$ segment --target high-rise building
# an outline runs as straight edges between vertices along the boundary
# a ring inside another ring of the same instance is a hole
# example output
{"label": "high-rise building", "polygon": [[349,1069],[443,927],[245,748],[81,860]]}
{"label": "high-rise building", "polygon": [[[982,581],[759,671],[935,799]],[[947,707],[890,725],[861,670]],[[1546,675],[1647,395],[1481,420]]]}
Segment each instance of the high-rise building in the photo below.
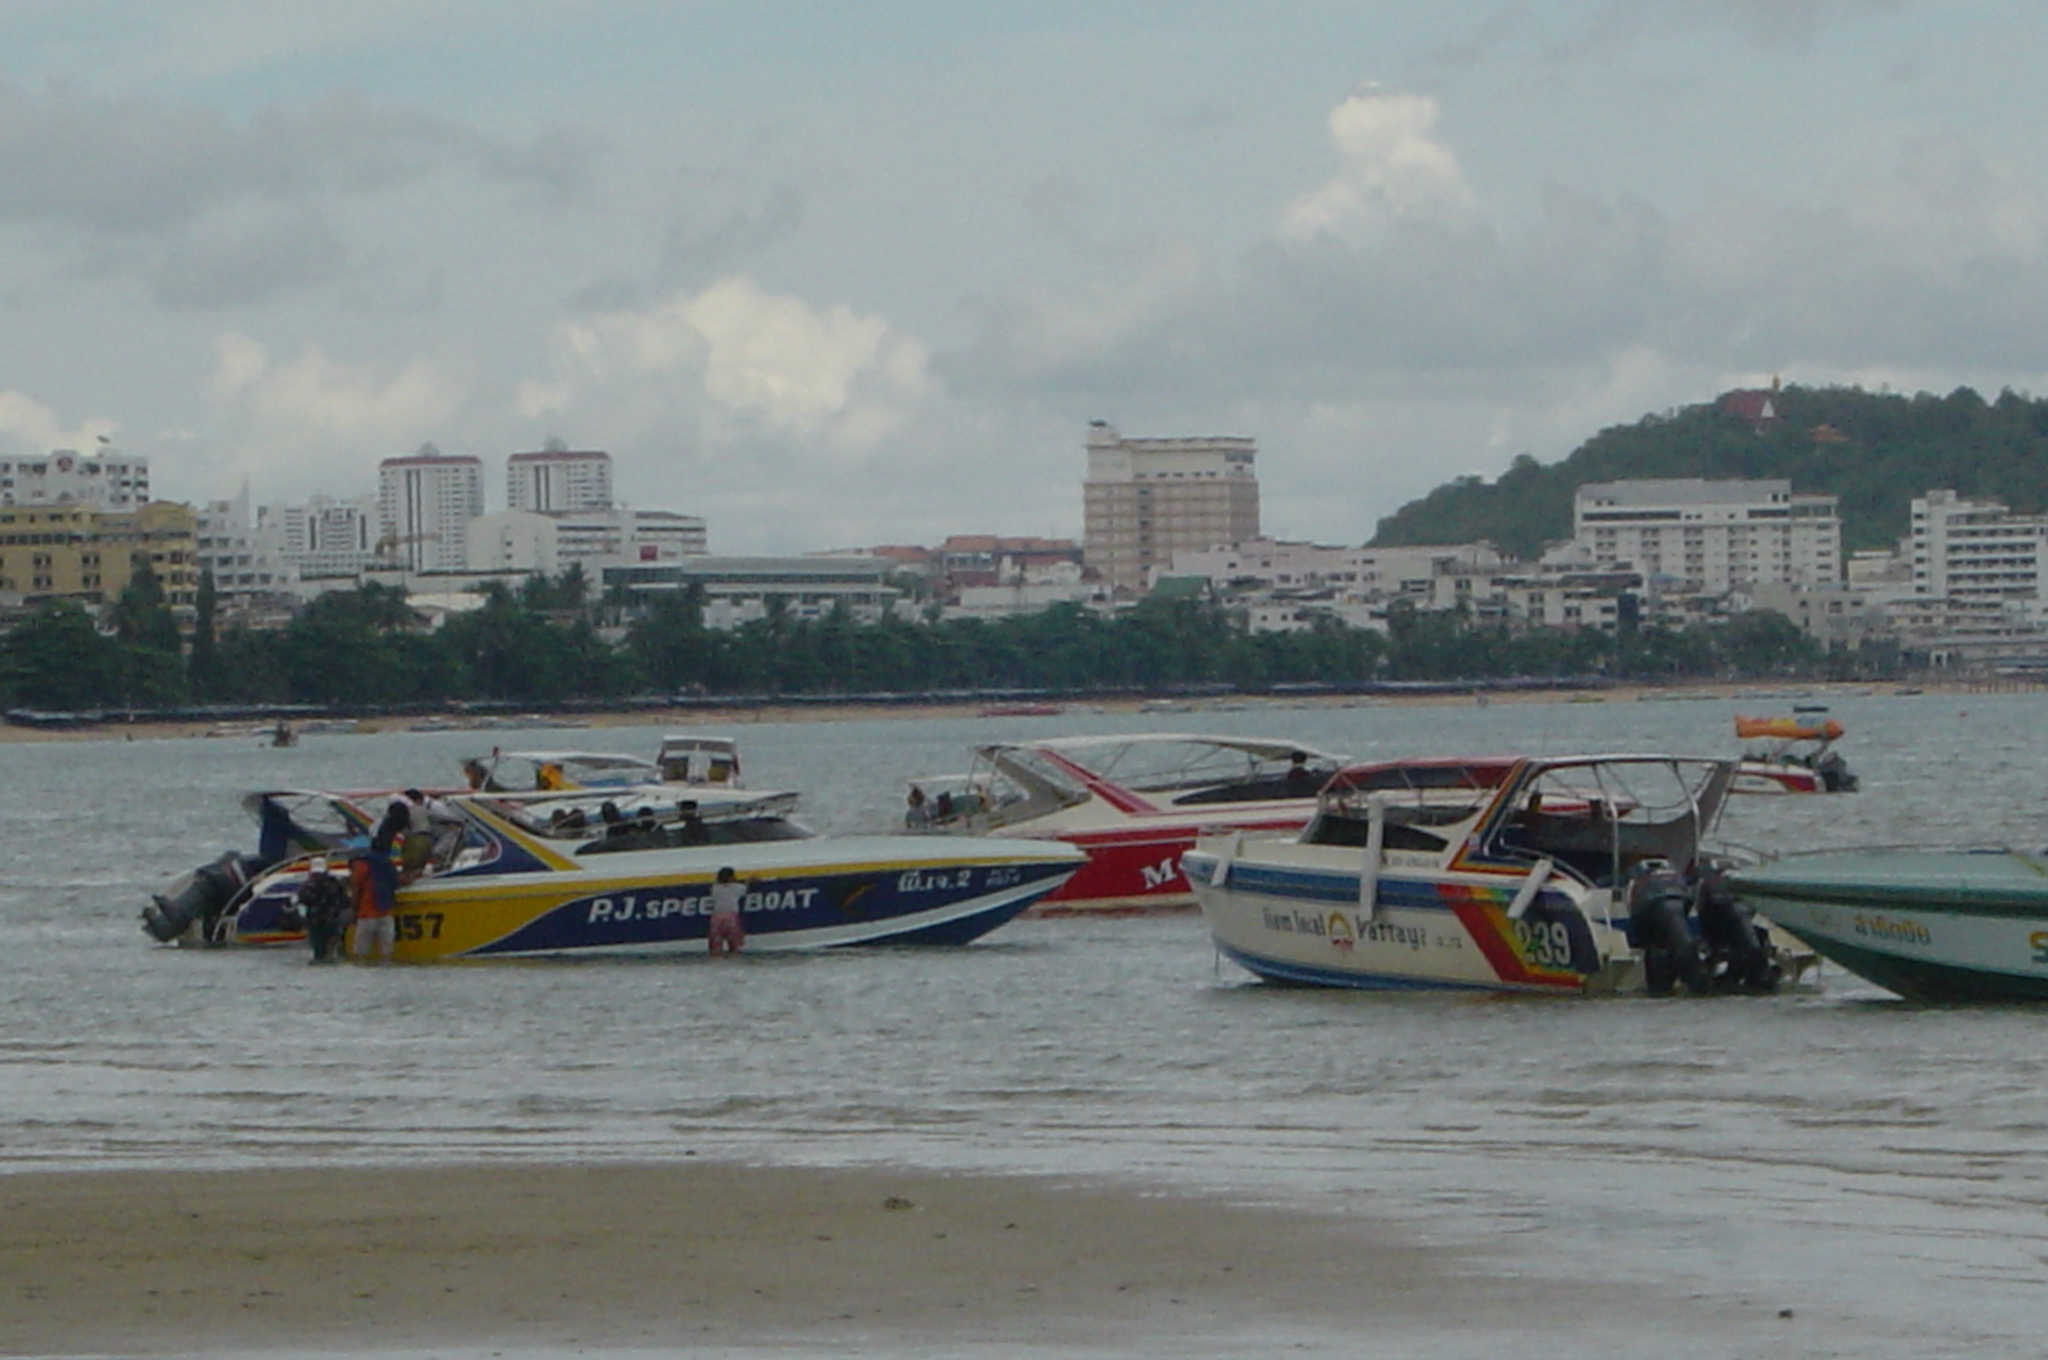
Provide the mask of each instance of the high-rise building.
{"label": "high-rise building", "polygon": [[1931,490],[1911,502],[1911,560],[1913,595],[1988,606],[1995,604],[2038,618],[2044,613],[2043,578],[2048,569],[2048,516],[2013,514],[2003,502],[1962,498],[1952,490]]}
{"label": "high-rise building", "polygon": [[1136,594],[1148,590],[1154,572],[1169,567],[1175,549],[1203,549],[1255,539],[1260,533],[1255,441],[1243,437],[1125,438],[1106,422],[1092,422],[1087,439],[1088,468],[1084,490],[1083,561],[1119,593]]}
{"label": "high-rise building", "polygon": [[88,456],[69,449],[58,449],[44,456],[0,460],[0,505],[78,504],[111,509],[134,509],[150,501],[148,463],[145,457],[124,455],[107,446]]}
{"label": "high-rise building", "polygon": [[277,521],[285,557],[304,581],[325,578],[358,578],[376,562],[380,509],[377,497],[335,498],[317,494],[304,504],[264,508],[259,515],[259,522]]}
{"label": "high-rise building", "polygon": [[298,572],[286,555],[284,536],[275,516],[253,510],[247,483],[234,499],[210,501],[196,513],[197,563],[200,572],[211,574],[217,594],[223,600],[253,601],[298,593]]}
{"label": "high-rise building", "polygon": [[467,525],[484,511],[482,461],[471,455],[445,455],[429,443],[412,456],[384,459],[379,468],[379,556],[413,572],[459,572],[466,569]]}
{"label": "high-rise building", "polygon": [[507,469],[508,507],[513,510],[548,513],[607,509],[613,502],[612,461],[607,451],[571,451],[560,440],[550,440],[542,450],[510,454]]}
{"label": "high-rise building", "polygon": [[1581,485],[1574,501],[1574,542],[1580,555],[1599,571],[1626,568],[1641,573],[1654,592],[1663,584],[1719,595],[1756,584],[1779,583],[1810,588],[1836,585],[1842,580],[1841,529],[1835,496],[1794,494],[1788,480],[1645,479]]}

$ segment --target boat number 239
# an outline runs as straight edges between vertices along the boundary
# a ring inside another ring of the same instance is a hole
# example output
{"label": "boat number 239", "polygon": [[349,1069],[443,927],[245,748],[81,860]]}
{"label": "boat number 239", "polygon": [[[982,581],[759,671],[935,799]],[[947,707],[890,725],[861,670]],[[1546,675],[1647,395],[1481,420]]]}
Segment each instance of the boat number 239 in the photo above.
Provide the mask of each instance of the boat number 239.
{"label": "boat number 239", "polygon": [[1570,933],[1564,921],[1533,921],[1522,919],[1510,922],[1514,934],[1517,951],[1525,963],[1533,966],[1570,967],[1572,955]]}

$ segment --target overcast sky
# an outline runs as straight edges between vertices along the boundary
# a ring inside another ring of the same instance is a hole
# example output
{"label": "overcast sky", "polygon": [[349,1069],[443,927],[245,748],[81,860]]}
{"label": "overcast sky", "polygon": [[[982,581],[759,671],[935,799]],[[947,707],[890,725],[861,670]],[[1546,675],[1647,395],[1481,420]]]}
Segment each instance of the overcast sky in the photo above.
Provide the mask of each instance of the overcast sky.
{"label": "overcast sky", "polygon": [[1520,452],[1554,462],[1599,428],[1766,380],[2048,395],[2048,6],[1978,0],[1209,1],[375,0],[292,6],[269,0],[0,0],[0,454],[95,443],[149,455],[157,494],[198,502],[249,487],[259,502],[372,491],[377,460],[432,444],[485,459],[491,505],[502,505],[504,455],[554,438],[611,451],[622,500],[705,515],[714,552],[795,551],[990,532],[1078,536],[1086,423],[1106,418],[1128,435],[1252,435],[1269,534],[1355,544],[1396,507],[1455,474],[1497,475]]}

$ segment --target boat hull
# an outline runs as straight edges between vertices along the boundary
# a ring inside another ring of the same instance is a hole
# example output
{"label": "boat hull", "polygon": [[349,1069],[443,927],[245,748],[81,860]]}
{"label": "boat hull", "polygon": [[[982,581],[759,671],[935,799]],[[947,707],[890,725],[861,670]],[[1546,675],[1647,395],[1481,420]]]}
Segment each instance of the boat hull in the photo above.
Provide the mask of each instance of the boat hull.
{"label": "boat hull", "polygon": [[[987,841],[973,846],[908,837],[785,843],[781,849],[736,846],[662,852],[634,864],[426,879],[399,889],[395,917],[395,957],[403,963],[593,953],[638,954],[702,950],[709,930],[711,883],[719,868],[730,866],[749,887],[740,912],[750,953],[876,944],[964,944],[996,929],[1065,881],[1081,861],[1069,847]],[[243,909],[238,937],[266,939],[265,920],[296,890],[298,874],[285,870]],[[786,847],[801,846],[795,863]]]}
{"label": "boat hull", "polygon": [[1075,847],[1088,859],[1062,887],[1047,896],[1034,911],[1040,915],[1193,911],[1197,900],[1181,864],[1201,835],[1221,830],[1239,830],[1254,836],[1281,836],[1299,831],[1312,812],[1312,804],[1275,815],[1270,808],[1236,819],[1206,819],[1201,822],[1161,822],[1055,833],[1052,837]]}
{"label": "boat hull", "polygon": [[1787,857],[1738,873],[1734,887],[1752,906],[1826,958],[1898,995],[1921,1001],[2048,1001],[2048,858],[2011,851],[1894,851],[1821,852]]}
{"label": "boat hull", "polygon": [[1573,995],[1624,985],[1608,961],[1614,943],[1596,938],[1595,928],[1564,892],[1552,887],[1539,892],[1518,921],[1508,917],[1522,880],[1514,876],[1476,873],[1412,875],[1386,871],[1378,879],[1371,912],[1360,905],[1360,871],[1323,867],[1233,863],[1201,849],[1186,856],[1186,868],[1218,950],[1257,976],[1273,982],[1368,989],[1487,990]]}

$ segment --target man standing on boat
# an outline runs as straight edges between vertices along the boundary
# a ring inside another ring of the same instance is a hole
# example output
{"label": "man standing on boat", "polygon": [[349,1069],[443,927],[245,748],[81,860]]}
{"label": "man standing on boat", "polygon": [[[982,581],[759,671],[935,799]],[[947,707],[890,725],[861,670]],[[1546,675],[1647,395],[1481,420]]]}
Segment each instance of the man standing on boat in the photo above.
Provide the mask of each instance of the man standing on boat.
{"label": "man standing on boat", "polygon": [[737,954],[744,945],[744,932],[741,920],[741,908],[748,885],[737,878],[733,867],[725,866],[719,869],[710,890],[712,908],[707,940],[709,953],[713,956]]}

